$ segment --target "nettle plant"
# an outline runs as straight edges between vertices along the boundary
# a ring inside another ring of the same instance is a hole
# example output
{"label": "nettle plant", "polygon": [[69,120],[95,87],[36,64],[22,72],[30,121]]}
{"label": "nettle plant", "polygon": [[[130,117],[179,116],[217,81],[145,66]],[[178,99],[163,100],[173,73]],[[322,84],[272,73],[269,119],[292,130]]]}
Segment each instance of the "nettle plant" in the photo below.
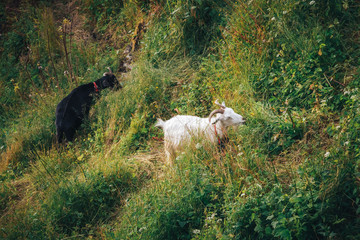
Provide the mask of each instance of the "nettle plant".
{"label": "nettle plant", "polygon": [[[342,17],[344,22],[350,19],[346,14],[346,10],[337,8],[333,9],[329,8],[334,4],[323,1],[301,2],[295,1],[288,6],[284,7],[282,12],[270,10],[266,16],[268,21],[264,26],[267,30],[265,40],[267,46],[264,52],[268,64],[264,65],[261,74],[254,76],[252,82],[259,96],[264,98],[271,103],[279,106],[286,105],[290,107],[299,109],[301,108],[310,109],[325,102],[327,106],[334,110],[339,110],[344,102],[341,101],[339,94],[347,83],[344,80],[344,68],[353,60],[346,52],[346,42],[341,31],[338,18]],[[305,13],[308,16],[319,15],[317,19],[305,17]]]}
{"label": "nettle plant", "polygon": [[[337,54],[337,44],[331,44],[321,43],[317,46],[314,46],[311,52],[307,53],[295,48],[291,45],[282,44],[279,50],[270,54],[274,55],[271,64],[260,76],[258,81],[254,81],[255,88],[268,99],[270,103],[281,105],[287,105],[291,107],[303,108],[308,109],[320,104],[322,100],[327,101],[336,96],[343,86],[337,79],[341,77],[331,68],[339,61],[344,60],[344,56],[341,52]],[[331,102],[338,103],[333,98]],[[331,62],[327,61],[330,57]],[[340,44],[340,38],[337,43]]]}

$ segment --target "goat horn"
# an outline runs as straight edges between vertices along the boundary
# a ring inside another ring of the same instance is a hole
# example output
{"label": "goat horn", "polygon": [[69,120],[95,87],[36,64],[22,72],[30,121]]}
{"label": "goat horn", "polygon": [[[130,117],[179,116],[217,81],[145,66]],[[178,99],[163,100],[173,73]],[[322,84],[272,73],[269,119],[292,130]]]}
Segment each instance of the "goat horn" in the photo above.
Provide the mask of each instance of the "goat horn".
{"label": "goat horn", "polygon": [[111,71],[110,67],[107,67],[107,68],[109,71],[109,73],[113,74],[112,69]]}
{"label": "goat horn", "polygon": [[223,104],[221,104],[218,102],[218,98],[215,102],[215,104],[222,108],[223,109],[227,108],[226,107],[224,101]]}
{"label": "goat horn", "polygon": [[211,122],[211,119],[213,115],[219,113],[223,114],[225,110],[223,109],[217,109],[213,111],[212,111],[209,116],[209,122]]}

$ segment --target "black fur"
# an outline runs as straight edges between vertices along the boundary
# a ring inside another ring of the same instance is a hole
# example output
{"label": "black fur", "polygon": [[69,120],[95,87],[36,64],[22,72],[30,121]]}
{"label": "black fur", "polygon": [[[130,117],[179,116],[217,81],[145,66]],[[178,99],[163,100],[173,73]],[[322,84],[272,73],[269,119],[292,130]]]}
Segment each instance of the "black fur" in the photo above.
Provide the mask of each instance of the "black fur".
{"label": "black fur", "polygon": [[[76,88],[57,105],[56,112],[56,121],[55,121],[57,133],[57,139],[58,143],[61,143],[65,134],[65,136],[67,141],[72,141],[74,137],[75,132],[80,126],[84,118],[89,115],[90,108],[93,102],[93,99],[97,92],[95,88],[94,82],[82,85]],[[98,92],[108,87],[113,88],[121,88],[120,84],[114,75],[110,73],[106,73],[103,77],[95,81],[98,88]]]}

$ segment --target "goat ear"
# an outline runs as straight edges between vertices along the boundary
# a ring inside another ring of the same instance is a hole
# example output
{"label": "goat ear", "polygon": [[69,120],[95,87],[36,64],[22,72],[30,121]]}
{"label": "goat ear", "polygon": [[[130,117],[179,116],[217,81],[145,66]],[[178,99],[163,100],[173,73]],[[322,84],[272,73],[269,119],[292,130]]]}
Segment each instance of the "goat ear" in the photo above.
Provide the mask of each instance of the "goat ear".
{"label": "goat ear", "polygon": [[102,81],[102,85],[104,89],[105,88],[109,87],[109,84],[108,79],[105,79]]}
{"label": "goat ear", "polygon": [[211,124],[214,124],[218,122],[220,118],[218,116],[217,118],[213,118],[209,119]]}
{"label": "goat ear", "polygon": [[213,118],[211,118],[211,124],[215,124],[219,121],[223,120],[224,119],[224,115],[223,114],[219,114],[217,117]]}
{"label": "goat ear", "polygon": [[102,75],[105,76],[107,75],[107,72],[106,72]]}

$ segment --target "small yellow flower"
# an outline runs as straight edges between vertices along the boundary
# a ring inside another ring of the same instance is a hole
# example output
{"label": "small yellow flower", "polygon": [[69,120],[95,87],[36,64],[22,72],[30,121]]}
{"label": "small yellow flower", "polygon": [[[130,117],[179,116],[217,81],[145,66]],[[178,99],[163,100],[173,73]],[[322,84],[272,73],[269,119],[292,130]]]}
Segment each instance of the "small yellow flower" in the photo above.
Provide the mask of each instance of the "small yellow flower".
{"label": "small yellow flower", "polygon": [[321,47],[318,52],[318,55],[321,56],[322,56],[322,52]]}
{"label": "small yellow flower", "polygon": [[63,20],[63,24],[67,25],[68,24],[71,22],[67,19],[65,17]]}
{"label": "small yellow flower", "polygon": [[19,87],[17,82],[14,87],[14,91],[17,92],[19,91]]}
{"label": "small yellow flower", "polygon": [[78,161],[82,161],[82,160],[84,157],[84,155],[82,154],[78,157],[77,158]]}

